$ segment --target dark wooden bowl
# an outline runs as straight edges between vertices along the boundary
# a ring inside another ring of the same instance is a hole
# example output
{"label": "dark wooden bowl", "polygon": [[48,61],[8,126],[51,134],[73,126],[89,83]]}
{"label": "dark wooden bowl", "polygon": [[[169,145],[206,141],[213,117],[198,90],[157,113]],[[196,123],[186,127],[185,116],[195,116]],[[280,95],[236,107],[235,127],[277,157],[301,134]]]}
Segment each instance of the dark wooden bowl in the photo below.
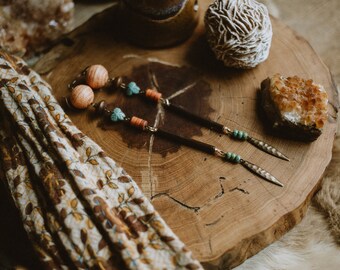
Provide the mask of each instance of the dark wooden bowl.
{"label": "dark wooden bowl", "polygon": [[165,47],[177,44],[188,38],[196,27],[198,20],[198,7],[197,0],[169,0],[165,1],[147,0],[142,1],[138,0],[123,0],[121,3],[121,13],[120,11],[121,20],[124,21],[124,31],[128,39],[134,43],[144,47],[155,48]]}

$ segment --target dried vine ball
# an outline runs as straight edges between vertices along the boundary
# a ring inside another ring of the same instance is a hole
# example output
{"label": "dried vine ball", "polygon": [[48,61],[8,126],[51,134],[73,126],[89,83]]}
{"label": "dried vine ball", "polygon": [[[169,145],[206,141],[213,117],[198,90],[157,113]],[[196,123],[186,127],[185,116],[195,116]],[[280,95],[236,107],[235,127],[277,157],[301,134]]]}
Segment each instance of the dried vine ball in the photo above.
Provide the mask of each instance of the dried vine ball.
{"label": "dried vine ball", "polygon": [[205,22],[207,37],[209,43],[217,59],[223,61],[226,66],[246,69],[255,67],[260,63],[266,60],[269,54],[272,37],[272,28],[268,12],[266,6],[254,0],[215,0],[209,7],[205,15]]}

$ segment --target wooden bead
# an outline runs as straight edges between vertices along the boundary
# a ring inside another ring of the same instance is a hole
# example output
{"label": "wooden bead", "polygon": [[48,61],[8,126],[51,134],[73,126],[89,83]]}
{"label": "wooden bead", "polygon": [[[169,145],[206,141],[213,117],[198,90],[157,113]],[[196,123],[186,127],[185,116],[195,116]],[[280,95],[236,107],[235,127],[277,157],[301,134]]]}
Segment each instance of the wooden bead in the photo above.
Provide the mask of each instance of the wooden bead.
{"label": "wooden bead", "polygon": [[169,47],[183,41],[191,35],[198,22],[198,0],[122,0],[119,1],[121,9],[118,15],[124,23],[120,26],[123,28],[123,33],[129,40],[142,46],[152,48]]}
{"label": "wooden bead", "polygon": [[70,97],[70,101],[73,107],[79,109],[84,109],[88,107],[93,103],[94,97],[94,93],[92,89],[89,86],[85,85],[77,85],[72,91]]}
{"label": "wooden bead", "polygon": [[109,75],[107,70],[104,66],[100,65],[93,65],[87,68],[85,76],[86,82],[92,89],[98,89],[106,86],[109,80]]}
{"label": "wooden bead", "polygon": [[95,105],[95,109],[97,114],[100,115],[104,114],[105,112],[106,106],[106,102],[103,100],[101,101]]}
{"label": "wooden bead", "polygon": [[123,81],[122,77],[118,76],[118,77],[113,78],[111,82],[111,84],[114,88],[115,89],[120,88],[122,86],[123,82]]}

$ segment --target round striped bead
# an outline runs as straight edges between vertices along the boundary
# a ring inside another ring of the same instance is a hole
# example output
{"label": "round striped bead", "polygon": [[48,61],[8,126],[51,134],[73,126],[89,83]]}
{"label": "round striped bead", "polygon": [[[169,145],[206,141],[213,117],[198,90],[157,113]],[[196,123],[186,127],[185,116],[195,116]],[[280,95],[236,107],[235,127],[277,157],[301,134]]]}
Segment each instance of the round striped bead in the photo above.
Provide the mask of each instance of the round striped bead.
{"label": "round striped bead", "polygon": [[140,92],[140,87],[134,82],[130,82],[127,86],[126,91],[126,95],[131,96],[135,94],[139,94]]}
{"label": "round striped bead", "polygon": [[143,130],[147,127],[148,123],[146,120],[133,116],[130,120],[130,125]]}
{"label": "round striped bead", "polygon": [[85,85],[77,85],[72,91],[69,100],[73,107],[77,109],[85,109],[89,107],[92,103],[94,99],[94,95],[93,91],[89,86]]}

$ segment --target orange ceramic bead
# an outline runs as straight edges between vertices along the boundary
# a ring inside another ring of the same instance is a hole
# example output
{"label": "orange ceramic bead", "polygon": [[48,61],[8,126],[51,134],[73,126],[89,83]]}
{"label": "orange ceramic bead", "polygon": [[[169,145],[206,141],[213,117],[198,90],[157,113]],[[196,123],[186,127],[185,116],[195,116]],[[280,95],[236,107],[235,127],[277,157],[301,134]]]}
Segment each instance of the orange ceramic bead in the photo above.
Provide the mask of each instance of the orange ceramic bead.
{"label": "orange ceramic bead", "polygon": [[162,94],[152,89],[147,89],[145,93],[145,96],[149,99],[154,101],[157,102],[161,99],[162,95]]}
{"label": "orange ceramic bead", "polygon": [[93,91],[89,86],[85,85],[77,85],[72,91],[70,97],[70,101],[73,107],[74,107],[78,109],[84,109],[88,107],[93,103],[94,99],[94,95]]}
{"label": "orange ceramic bead", "polygon": [[86,82],[92,89],[98,89],[103,87],[106,86],[109,80],[109,75],[107,70],[104,66],[100,65],[93,65],[87,68],[85,76]]}
{"label": "orange ceramic bead", "polygon": [[148,124],[148,122],[146,120],[133,116],[130,121],[130,125],[140,129],[144,130],[145,128]]}

